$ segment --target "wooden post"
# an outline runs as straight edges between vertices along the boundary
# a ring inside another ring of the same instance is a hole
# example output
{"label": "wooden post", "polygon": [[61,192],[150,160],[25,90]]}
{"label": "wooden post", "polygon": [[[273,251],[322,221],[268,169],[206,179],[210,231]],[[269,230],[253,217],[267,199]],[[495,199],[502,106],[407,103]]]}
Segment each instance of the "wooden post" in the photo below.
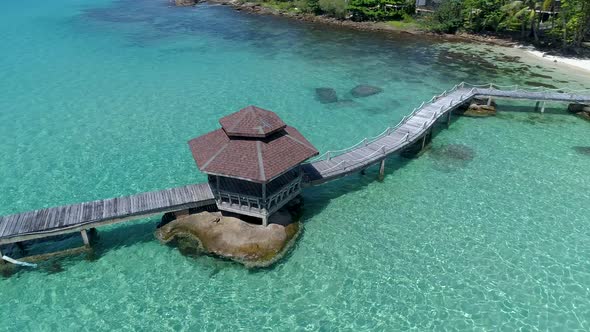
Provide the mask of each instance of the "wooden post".
{"label": "wooden post", "polygon": [[381,182],[384,178],[385,163],[385,159],[384,159],[380,162],[379,179]]}
{"label": "wooden post", "polygon": [[491,106],[492,102],[492,97],[490,97],[492,96],[488,97],[487,106]]}
{"label": "wooden post", "polygon": [[268,216],[266,215],[265,214],[262,218],[263,226],[265,226],[265,228],[268,224]]}
{"label": "wooden post", "polygon": [[540,101],[537,101],[535,107],[534,111],[537,112],[539,109]]}
{"label": "wooden post", "polygon": [[426,142],[427,134],[425,133],[423,137],[422,142],[421,149],[424,149]]}
{"label": "wooden post", "polygon": [[541,108],[541,113],[544,113],[546,104],[546,100],[545,102],[544,100]]}
{"label": "wooden post", "polygon": [[87,232],[84,228],[82,231],[81,229],[81,234],[85,247],[90,247],[90,244]]}
{"label": "wooden post", "polygon": [[452,111],[450,110],[448,111],[447,120],[447,128],[451,127],[450,126]]}

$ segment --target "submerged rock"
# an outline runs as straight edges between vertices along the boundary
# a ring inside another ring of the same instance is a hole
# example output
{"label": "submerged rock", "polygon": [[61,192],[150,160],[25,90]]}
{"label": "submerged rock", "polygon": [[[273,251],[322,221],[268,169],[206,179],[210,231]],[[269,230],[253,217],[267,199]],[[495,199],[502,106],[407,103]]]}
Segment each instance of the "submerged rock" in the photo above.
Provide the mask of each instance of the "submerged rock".
{"label": "submerged rock", "polygon": [[584,119],[590,121],[590,107],[589,105],[579,104],[569,104],[568,109],[569,112],[574,114],[579,117]]}
{"label": "submerged rock", "polygon": [[545,83],[533,81],[525,81],[524,84],[528,86],[535,87],[539,87],[551,89],[556,89],[557,87],[553,85]]}
{"label": "submerged rock", "polygon": [[435,168],[436,168],[444,172],[450,172],[461,168],[465,168],[475,157],[475,151],[468,146],[460,144],[449,144],[438,147],[433,147],[430,151],[430,156],[435,162]]}
{"label": "submerged rock", "polygon": [[489,105],[482,105],[474,103],[472,103],[464,112],[462,115],[472,117],[485,117],[492,116],[496,115],[496,110],[495,106]]}
{"label": "submerged rock", "polygon": [[337,93],[336,92],[333,88],[322,87],[320,88],[316,88],[315,93],[316,91],[316,97],[320,102],[325,104],[328,103],[334,103],[338,101]]}
{"label": "submerged rock", "polygon": [[578,153],[583,155],[590,156],[590,146],[576,146],[572,148]]}
{"label": "submerged rock", "polygon": [[288,212],[279,211],[272,216],[267,227],[249,223],[234,217],[225,216],[220,213],[203,212],[179,218],[163,226],[156,231],[156,235],[164,244],[176,239],[182,239],[182,252],[190,252],[186,245],[190,240],[194,240],[194,250],[199,250],[237,261],[249,267],[258,267],[269,266],[281,257],[299,233],[300,227],[300,222],[291,222],[291,217]]}
{"label": "submerged rock", "polygon": [[359,85],[354,88],[351,91],[352,96],[359,98],[360,97],[366,97],[380,93],[383,91],[381,88],[368,85]]}

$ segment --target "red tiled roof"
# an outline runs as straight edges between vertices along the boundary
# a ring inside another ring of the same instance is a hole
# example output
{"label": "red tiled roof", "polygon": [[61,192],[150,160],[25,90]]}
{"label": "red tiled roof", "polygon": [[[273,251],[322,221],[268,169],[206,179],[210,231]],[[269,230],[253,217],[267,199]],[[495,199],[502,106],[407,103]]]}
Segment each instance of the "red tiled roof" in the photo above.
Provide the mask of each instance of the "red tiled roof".
{"label": "red tiled roof", "polygon": [[229,136],[223,129],[219,129],[189,141],[189,145],[194,158],[200,170],[206,173],[238,178],[261,183],[268,182],[309,158],[318,154],[318,150],[293,127],[285,126],[285,127],[264,138],[235,137]]}
{"label": "red tiled roof", "polygon": [[273,112],[254,106],[249,106],[239,111],[224,117],[219,121],[226,133],[230,136],[255,137],[265,137],[273,133],[285,128],[286,124]]}

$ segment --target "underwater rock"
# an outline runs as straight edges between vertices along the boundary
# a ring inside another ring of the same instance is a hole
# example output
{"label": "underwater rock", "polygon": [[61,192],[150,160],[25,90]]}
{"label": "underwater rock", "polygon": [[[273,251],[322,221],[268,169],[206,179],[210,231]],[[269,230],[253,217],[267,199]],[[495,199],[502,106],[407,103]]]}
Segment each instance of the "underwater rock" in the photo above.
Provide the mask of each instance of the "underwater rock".
{"label": "underwater rock", "polygon": [[380,93],[383,91],[381,88],[368,85],[359,85],[354,88],[351,91],[352,96],[356,97],[357,98],[362,97],[366,97]]}
{"label": "underwater rock", "polygon": [[476,117],[485,117],[492,116],[496,115],[496,110],[495,106],[489,105],[490,106],[483,104],[484,105],[480,105],[478,104],[474,103],[470,105],[468,109],[464,111],[463,116]]}
{"label": "underwater rock", "polygon": [[524,84],[528,86],[535,87],[539,87],[551,89],[557,89],[557,87],[553,85],[545,83],[533,81],[525,81]]}
{"label": "underwater rock", "polygon": [[578,153],[583,155],[590,156],[590,146],[576,146],[572,148]]}
{"label": "underwater rock", "polygon": [[470,161],[474,159],[475,153],[473,149],[465,145],[461,144],[448,144],[441,147],[435,148],[431,150],[431,153],[436,156],[441,157],[458,160],[466,161]]}
{"label": "underwater rock", "polygon": [[195,0],[174,0],[176,6],[193,6],[195,5],[197,1]]}
{"label": "underwater rock", "polygon": [[454,170],[466,167],[475,157],[475,151],[468,146],[460,144],[449,144],[439,147],[433,147],[430,151],[429,155],[435,162],[435,168],[445,172],[450,172]]}
{"label": "underwater rock", "polygon": [[186,240],[194,240],[197,248],[208,253],[231,259],[250,267],[262,267],[270,265],[282,257],[299,233],[300,227],[300,222],[293,222],[289,213],[285,211],[280,211],[271,216],[268,227],[248,223],[235,217],[225,216],[220,213],[203,212],[179,218],[163,226],[156,231],[157,238],[163,243],[167,243],[175,239],[183,239],[183,251],[186,251]]}
{"label": "underwater rock", "polygon": [[322,87],[320,88],[316,88],[316,91],[315,89],[317,99],[322,103],[326,104],[327,103],[334,103],[338,101],[338,98],[336,92],[333,88]]}

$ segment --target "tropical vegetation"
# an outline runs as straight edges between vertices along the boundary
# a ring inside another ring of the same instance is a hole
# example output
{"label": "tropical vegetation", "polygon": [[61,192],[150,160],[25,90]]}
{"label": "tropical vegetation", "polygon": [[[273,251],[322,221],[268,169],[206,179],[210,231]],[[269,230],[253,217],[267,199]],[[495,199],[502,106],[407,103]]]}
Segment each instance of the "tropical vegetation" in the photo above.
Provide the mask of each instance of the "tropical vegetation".
{"label": "tropical vegetation", "polygon": [[278,8],[359,21],[388,21],[392,27],[414,21],[425,29],[435,32],[452,33],[459,31],[474,33],[491,33],[525,39],[550,46],[568,48],[580,48],[589,37],[590,31],[590,0],[427,0],[430,10],[421,11],[416,15],[415,0],[259,0]]}

